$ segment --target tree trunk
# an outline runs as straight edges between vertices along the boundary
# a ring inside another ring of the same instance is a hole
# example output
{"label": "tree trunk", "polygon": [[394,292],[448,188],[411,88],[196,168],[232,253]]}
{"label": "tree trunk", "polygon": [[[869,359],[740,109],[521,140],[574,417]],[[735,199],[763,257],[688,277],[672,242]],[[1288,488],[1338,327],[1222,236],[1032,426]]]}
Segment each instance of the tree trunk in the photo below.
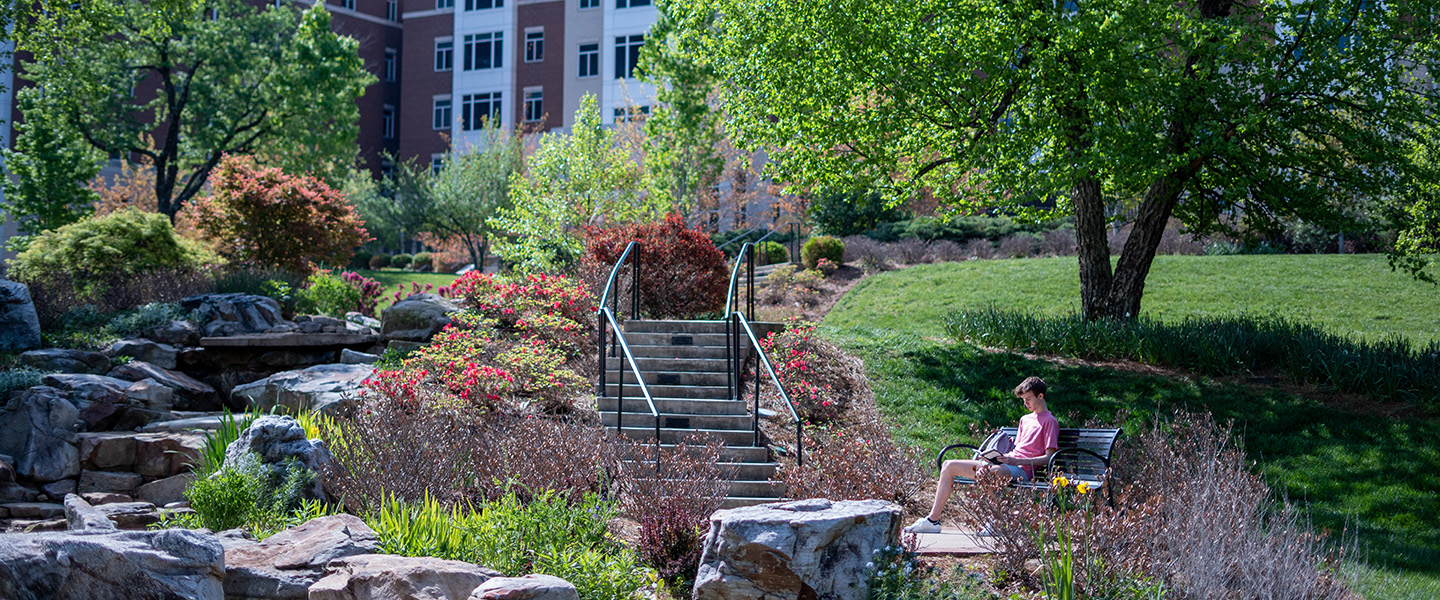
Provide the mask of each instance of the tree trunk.
{"label": "tree trunk", "polygon": [[1101,182],[1095,179],[1081,179],[1073,186],[1071,199],[1074,214],[1082,303],[1082,314],[1085,319],[1092,320],[1107,315],[1106,303],[1112,287],[1112,275],[1101,186]]}

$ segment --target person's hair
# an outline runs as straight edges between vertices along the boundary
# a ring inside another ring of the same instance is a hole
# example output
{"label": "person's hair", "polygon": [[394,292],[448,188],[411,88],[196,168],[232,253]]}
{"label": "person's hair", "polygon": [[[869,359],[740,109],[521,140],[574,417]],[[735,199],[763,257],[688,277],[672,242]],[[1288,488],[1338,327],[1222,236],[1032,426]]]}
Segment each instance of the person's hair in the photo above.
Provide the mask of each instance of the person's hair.
{"label": "person's hair", "polygon": [[1047,389],[1047,385],[1041,378],[1034,376],[1030,376],[1025,379],[1014,389],[1014,393],[1018,396],[1026,392],[1032,392],[1038,395],[1044,395]]}

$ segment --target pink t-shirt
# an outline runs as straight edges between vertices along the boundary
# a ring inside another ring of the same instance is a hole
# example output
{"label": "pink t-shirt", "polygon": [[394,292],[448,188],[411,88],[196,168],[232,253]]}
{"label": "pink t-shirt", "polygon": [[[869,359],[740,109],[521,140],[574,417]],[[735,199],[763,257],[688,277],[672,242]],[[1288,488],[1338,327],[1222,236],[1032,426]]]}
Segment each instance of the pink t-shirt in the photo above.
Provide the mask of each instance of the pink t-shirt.
{"label": "pink t-shirt", "polygon": [[[1049,448],[1058,448],[1058,420],[1047,410],[1042,412],[1026,414],[1020,419],[1015,449],[1008,455],[1015,458],[1035,458],[1045,456]],[[1031,464],[1021,466],[1030,477],[1034,477],[1034,468]]]}

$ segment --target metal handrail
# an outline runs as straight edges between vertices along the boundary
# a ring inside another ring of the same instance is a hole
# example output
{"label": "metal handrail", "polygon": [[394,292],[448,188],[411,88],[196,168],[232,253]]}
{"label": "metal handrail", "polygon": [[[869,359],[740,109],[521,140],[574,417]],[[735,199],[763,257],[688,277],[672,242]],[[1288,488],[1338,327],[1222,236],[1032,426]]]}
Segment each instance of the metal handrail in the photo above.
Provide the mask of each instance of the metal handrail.
{"label": "metal handrail", "polygon": [[[606,321],[612,327],[613,335],[634,376],[655,423],[655,456],[657,472],[660,467],[660,416],[637,363],[623,335],[613,313],[602,305],[597,312],[603,317],[599,324],[598,348],[602,363],[599,378],[600,390],[602,397],[606,390],[605,371]],[[625,387],[623,371],[617,379],[616,429],[623,437],[624,391]],[[612,341],[612,353],[614,344]]]}
{"label": "metal handrail", "polygon": [[[742,329],[749,339],[757,357],[757,363],[765,368],[783,403],[789,412],[796,427],[797,440],[796,447],[797,466],[803,466],[803,422],[797,414],[791,401],[744,314],[737,311],[730,314],[729,321],[730,329],[728,333],[731,343],[730,349],[738,360],[741,344],[739,333]],[[755,380],[755,387],[753,419],[753,445],[759,446],[760,378],[757,373]],[[742,383],[743,363],[748,361],[735,360],[735,364],[733,396],[734,400],[740,400]]]}
{"label": "metal handrail", "polygon": [[758,230],[763,229],[762,227],[754,227],[736,236],[732,237],[732,239],[716,248],[722,250],[726,247],[739,241],[741,241],[750,234]]}
{"label": "metal handrail", "polygon": [[[627,245],[624,251],[613,267],[602,293],[598,306],[604,307],[607,300],[611,300],[612,304],[618,303],[618,296],[612,301],[610,297],[621,267],[637,246],[637,242],[631,241]],[[636,257],[632,264],[632,279],[631,283],[632,299],[632,318],[639,318],[639,301],[638,290],[639,268],[639,253],[636,251]],[[618,306],[612,306],[612,310],[618,310]]]}
{"label": "metal handrail", "polygon": [[747,283],[749,292],[748,307],[748,312],[752,317],[754,313],[754,273],[755,265],[754,256],[751,251],[753,244],[746,242],[735,259],[734,265],[731,270],[731,274],[726,299],[724,315],[728,315],[735,310],[735,299],[741,263],[748,257],[748,278]]}

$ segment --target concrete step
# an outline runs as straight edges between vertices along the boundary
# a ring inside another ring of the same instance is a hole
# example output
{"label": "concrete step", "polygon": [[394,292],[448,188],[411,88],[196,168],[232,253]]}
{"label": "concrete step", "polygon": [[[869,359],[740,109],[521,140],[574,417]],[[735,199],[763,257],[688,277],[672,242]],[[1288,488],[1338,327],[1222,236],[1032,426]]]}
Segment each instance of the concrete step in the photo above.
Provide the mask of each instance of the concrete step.
{"label": "concrete step", "polygon": [[[660,419],[662,428],[681,429],[753,430],[754,418],[748,414],[716,415],[679,413],[661,413]],[[655,419],[647,414],[639,414],[626,412],[623,422],[626,427],[653,427]],[[617,424],[617,412],[602,412],[600,416],[603,425],[612,427]],[[631,408],[628,399],[626,408]]]}
{"label": "concrete step", "polygon": [[[721,382],[719,386],[683,385],[651,385],[647,382],[648,390],[652,398],[682,398],[724,400],[730,399],[728,387]],[[626,397],[642,397],[641,390],[633,381],[633,376],[626,378],[623,392]],[[622,391],[615,380],[607,378],[606,387],[601,396],[614,397]]]}
{"label": "concrete step", "polygon": [[[724,361],[727,355],[725,346],[678,346],[670,345],[638,344],[627,337],[633,355],[637,360],[654,359],[716,359]],[[747,352],[741,356],[748,356]]]}
{"label": "concrete step", "polygon": [[[651,371],[642,369],[641,373],[646,384],[650,386],[691,386],[724,387],[728,385],[729,379],[723,370],[715,372],[677,371]],[[636,380],[634,372],[627,367],[619,371],[612,369],[606,371],[605,378],[607,386],[613,386],[618,382],[622,382],[628,385],[633,385]],[[656,394],[652,389],[652,395]]]}
{"label": "concrete step", "polygon": [[[642,358],[636,354],[636,365],[643,372],[690,372],[725,373],[730,362],[723,357],[712,358],[665,357]],[[617,370],[629,371],[629,363],[624,357],[607,357],[606,362],[606,368],[612,371]]]}
{"label": "concrete step", "polygon": [[636,345],[671,346],[710,346],[717,347],[723,350],[727,342],[724,332],[710,333],[679,333],[657,332],[627,332],[623,335],[634,353]]}
{"label": "concrete step", "polygon": [[[719,462],[717,464],[725,475],[735,480],[746,481],[769,481],[774,475],[778,469],[778,464],[771,462],[754,463],[750,462]],[[652,468],[654,464],[652,460],[641,463],[640,467],[647,469]],[[625,465],[627,469],[633,469],[635,461],[623,461],[630,464]],[[647,473],[652,471],[638,471],[642,473]]]}
{"label": "concrete step", "polygon": [[[657,411],[670,414],[749,416],[750,405],[743,401],[735,401],[727,399],[706,399],[653,397]],[[648,406],[643,399],[636,396],[627,396],[625,403],[627,414],[645,410],[648,414]],[[618,402],[615,397],[598,397],[597,408],[602,414],[616,411]],[[627,392],[632,388],[627,386]]]}
{"label": "concrete step", "polygon": [[785,484],[766,480],[736,480],[730,482],[727,497],[764,497],[779,498],[784,496],[786,489]]}
{"label": "concrete step", "polygon": [[730,496],[721,505],[721,509],[730,509],[784,501],[784,498],[768,497],[742,497]]}
{"label": "concrete step", "polygon": [[[684,443],[695,443],[713,440],[733,447],[753,445],[754,440],[753,430],[685,429],[661,429],[659,432],[661,444]],[[653,427],[633,426],[627,421],[620,434],[635,440],[650,441],[654,439],[655,431]],[[606,429],[615,430],[614,426]]]}
{"label": "concrete step", "polygon": [[687,333],[694,334],[698,333],[725,334],[726,322],[721,320],[697,320],[693,321],[679,320],[628,320],[621,323],[627,335],[633,333],[669,333],[680,334]]}
{"label": "concrete step", "polygon": [[[762,464],[770,464],[769,450],[763,447],[730,445],[723,447],[720,452],[720,460],[729,463]],[[644,451],[637,459],[653,463],[653,444],[641,444],[637,450]],[[662,450],[667,450],[675,448],[675,444],[662,441],[661,446]]]}

